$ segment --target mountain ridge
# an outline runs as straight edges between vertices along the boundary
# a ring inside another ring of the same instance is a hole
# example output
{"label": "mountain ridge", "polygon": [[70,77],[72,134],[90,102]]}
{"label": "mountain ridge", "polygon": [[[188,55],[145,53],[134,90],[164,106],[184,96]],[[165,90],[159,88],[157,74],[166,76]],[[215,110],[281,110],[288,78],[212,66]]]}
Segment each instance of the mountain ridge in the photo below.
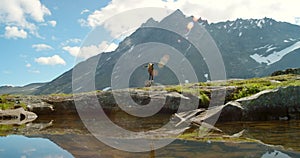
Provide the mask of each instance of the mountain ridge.
{"label": "mountain ridge", "polygon": [[[297,46],[294,50],[280,54],[282,57],[277,61],[268,61],[274,56],[278,55],[278,52],[285,50],[300,41],[300,26],[284,22],[278,22],[271,18],[255,19],[241,19],[239,18],[234,21],[228,21],[215,23],[211,23],[201,18],[197,19],[192,16],[187,17],[179,9],[160,21],[156,21],[152,18],[148,19],[144,24],[133,33],[122,41],[114,52],[102,53],[78,64],[76,67],[83,67],[88,68],[91,64],[97,65],[95,77],[95,85],[96,89],[100,90],[111,85],[111,76],[113,73],[113,68],[120,57],[127,51],[133,50],[141,44],[155,42],[169,45],[183,54],[191,63],[199,80],[205,82],[211,76],[205,77],[209,72],[205,60],[199,53],[196,47],[188,41],[188,37],[195,36],[195,32],[204,27],[209,34],[213,39],[220,51],[223,58],[227,75],[227,78],[247,78],[267,76],[274,72],[274,71],[300,67],[300,62],[297,62],[300,56],[300,50]],[[72,93],[72,69],[71,69],[45,85],[38,88],[33,94],[65,93]],[[142,65],[133,72],[129,85],[131,87],[143,87],[145,79],[147,81],[147,73]],[[161,73],[155,78],[156,82],[164,84],[178,84],[179,82],[171,71],[167,69],[160,69]],[[82,79],[93,82],[89,75],[82,75]],[[85,86],[75,88],[84,91]],[[159,28],[170,28],[173,32]],[[101,57],[99,61],[94,61],[94,59]],[[200,39],[195,42],[202,42]]]}
{"label": "mountain ridge", "polygon": [[24,86],[0,86],[0,94],[31,94],[35,92],[38,88],[47,84],[48,83],[32,83],[28,84]]}

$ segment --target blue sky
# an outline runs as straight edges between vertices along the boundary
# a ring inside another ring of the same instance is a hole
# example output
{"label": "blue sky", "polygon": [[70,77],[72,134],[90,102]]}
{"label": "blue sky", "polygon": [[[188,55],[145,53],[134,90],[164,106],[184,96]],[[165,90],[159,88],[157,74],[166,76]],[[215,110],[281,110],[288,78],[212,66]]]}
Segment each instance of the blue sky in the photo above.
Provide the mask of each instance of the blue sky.
{"label": "blue sky", "polygon": [[[195,0],[111,0],[44,0],[0,0],[0,46],[1,50],[0,67],[0,86],[9,85],[20,86],[36,82],[47,82],[52,80],[73,67],[75,63],[76,59],[84,59],[102,52],[114,50],[117,46],[118,42],[131,33],[142,23],[151,17],[159,21],[171,11],[158,12],[154,9],[149,9],[149,13],[144,9],[137,10],[137,13],[143,11],[143,17],[138,16],[134,17],[130,11],[137,8],[152,7],[171,10],[180,9],[188,16],[192,15],[206,19],[210,22],[216,22],[230,20],[234,20],[237,18],[258,18],[269,17],[279,21],[285,21],[296,24],[300,23],[299,19],[300,15],[297,7],[300,6],[299,0],[289,0],[285,1],[269,0],[262,1],[258,0],[249,1],[245,0],[238,1],[234,0],[228,0],[225,5],[222,1]],[[96,26],[100,36],[97,35],[97,43],[93,40],[87,41],[86,38],[94,35],[90,33]],[[114,16],[123,12],[123,19],[119,14],[120,20]],[[119,20],[110,21],[114,18]]]}
{"label": "blue sky", "polygon": [[[59,1],[59,0],[51,0],[46,1],[41,1],[41,4],[48,8],[52,15],[44,15],[44,22],[37,22],[33,20],[27,15],[26,20],[30,21],[38,27],[37,34],[38,32],[39,36],[29,33],[29,29],[20,27],[18,25],[11,25],[11,28],[15,26],[20,30],[22,29],[27,32],[26,38],[11,35],[11,37],[5,37],[5,29],[8,25],[8,22],[0,24],[1,29],[0,34],[3,37],[0,37],[1,57],[0,62],[0,85],[23,85],[35,82],[45,82],[53,79],[73,67],[75,59],[72,55],[63,50],[63,46],[80,46],[82,39],[90,32],[91,28],[87,27],[81,27],[77,19],[88,17],[87,13],[80,13],[85,9],[94,10],[107,5],[108,1],[89,0],[89,3],[83,0],[78,1],[68,0]],[[52,57],[56,55],[58,56],[65,62],[59,62],[51,64],[44,64],[35,60],[42,57]]]}

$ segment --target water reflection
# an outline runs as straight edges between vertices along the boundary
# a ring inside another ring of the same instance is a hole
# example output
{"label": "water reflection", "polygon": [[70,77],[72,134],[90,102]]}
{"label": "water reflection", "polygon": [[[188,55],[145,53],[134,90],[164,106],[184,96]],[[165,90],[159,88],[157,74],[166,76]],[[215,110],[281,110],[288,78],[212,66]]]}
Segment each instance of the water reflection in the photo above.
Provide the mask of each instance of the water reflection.
{"label": "water reflection", "polygon": [[69,152],[63,149],[51,141],[47,139],[43,138],[30,138],[23,136],[12,135],[10,136],[4,137],[0,137],[0,157],[7,158],[18,158],[16,157],[23,158],[30,157],[32,158],[37,157],[41,158],[46,157],[62,157],[66,158],[73,157]]}
{"label": "water reflection", "polygon": [[44,135],[44,137],[48,137],[48,139],[40,138],[29,138],[22,136],[11,136],[0,138],[0,157],[74,157],[105,157],[118,157],[122,158],[143,157],[152,157],[150,158],[159,157],[205,157],[261,157],[265,158],[272,157],[281,157],[285,158],[294,157],[299,157],[299,154],[288,151],[281,151],[261,144],[253,143],[241,143],[239,144],[235,143],[213,142],[203,142],[179,140],[174,141],[173,143],[161,149],[155,151],[140,153],[134,153],[126,152],[111,148],[103,144],[90,135]]}
{"label": "water reflection", "polygon": [[216,126],[220,128],[226,133],[232,133],[237,132],[240,130],[245,129],[244,136],[245,137],[259,140],[267,144],[274,145],[279,145],[284,147],[285,149],[292,150],[300,152],[300,121],[298,120],[293,120],[289,121],[276,121],[254,122],[232,122],[219,124]]}
{"label": "water reflection", "polygon": [[284,158],[292,158],[290,156],[286,154],[276,150],[272,151],[266,152],[264,155],[263,154],[261,158],[273,158],[277,157]]}
{"label": "water reflection", "polygon": [[[118,150],[110,147],[102,143],[87,131],[77,115],[61,115],[57,116],[49,115],[43,115],[33,122],[29,124],[18,126],[8,126],[4,133],[0,127],[0,134],[7,137],[0,137],[0,157],[43,157],[47,156],[52,157],[114,157],[188,157],[261,157],[265,158],[272,157],[300,157],[299,139],[300,137],[300,121],[253,122],[244,123],[238,122],[217,124],[218,128],[222,129],[225,133],[230,135],[245,129],[243,137],[247,137],[260,140],[267,144],[276,145],[283,145],[284,148],[264,145],[256,142],[234,143],[236,142],[222,142],[208,141],[204,142],[177,140],[162,149],[141,153],[131,153]],[[113,121],[120,126],[132,130],[149,130],[156,129],[168,121],[170,115],[164,115],[152,117],[152,119],[143,119],[141,120],[127,116],[129,114],[115,113],[108,113]],[[19,136],[13,135],[18,134]]]}

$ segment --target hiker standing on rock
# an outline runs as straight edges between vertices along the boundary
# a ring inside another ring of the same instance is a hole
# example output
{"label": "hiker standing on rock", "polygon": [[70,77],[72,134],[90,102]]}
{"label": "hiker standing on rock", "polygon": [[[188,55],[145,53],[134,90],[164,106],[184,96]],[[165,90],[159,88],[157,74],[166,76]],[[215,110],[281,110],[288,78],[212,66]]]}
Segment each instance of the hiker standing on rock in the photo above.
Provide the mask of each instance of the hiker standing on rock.
{"label": "hiker standing on rock", "polygon": [[154,70],[153,72],[154,68],[154,64],[153,63],[149,63],[148,66],[149,80],[152,81],[154,80]]}
{"label": "hiker standing on rock", "polygon": [[153,63],[149,63],[147,67],[145,64],[145,68],[146,66],[149,74],[149,79],[145,82],[145,86],[148,87],[149,87],[153,84],[154,80],[153,82],[154,78],[154,64]]}

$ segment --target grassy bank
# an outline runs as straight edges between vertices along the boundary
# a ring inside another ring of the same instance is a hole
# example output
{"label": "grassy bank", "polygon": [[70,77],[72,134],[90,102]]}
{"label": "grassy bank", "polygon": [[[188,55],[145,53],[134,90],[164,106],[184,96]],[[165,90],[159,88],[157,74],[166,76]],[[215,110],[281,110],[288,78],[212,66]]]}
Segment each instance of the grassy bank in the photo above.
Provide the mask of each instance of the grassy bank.
{"label": "grassy bank", "polygon": [[211,91],[220,87],[227,87],[228,90],[231,87],[234,90],[226,97],[226,101],[230,101],[249,96],[253,95],[264,90],[271,89],[275,89],[280,87],[293,86],[300,86],[300,75],[289,74],[287,75],[273,76],[260,78],[242,79],[235,79],[224,81],[203,82],[187,84],[166,86],[164,88],[158,87],[150,87],[140,88],[138,89],[147,90],[157,91],[164,90],[170,92],[177,92],[183,94],[189,93],[199,97],[200,100],[204,103],[209,104]]}
{"label": "grassy bank", "polygon": [[[228,91],[226,97],[226,102],[253,95],[264,90],[277,88],[281,87],[292,86],[300,86],[300,75],[289,74],[289,75],[272,76],[268,77],[247,79],[236,79],[224,81],[202,82],[197,83],[193,83],[178,85],[157,86],[137,88],[133,88],[133,90],[157,91],[161,91],[176,92],[183,94],[191,94],[198,97],[203,105],[208,105],[210,101],[210,96],[212,91],[221,87],[225,87]],[[0,109],[4,110],[7,109],[11,109],[15,108],[17,99],[23,96],[11,95],[0,95]],[[58,93],[60,94],[52,94],[48,96],[58,99],[64,99],[62,98],[72,97],[72,94]],[[21,102],[16,106],[20,106],[26,108],[26,105]],[[87,93],[76,94],[79,95],[87,95],[93,92],[85,92]],[[98,90],[94,93],[102,92]]]}
{"label": "grassy bank", "polygon": [[22,108],[26,109],[26,104],[23,103],[19,101],[20,96],[11,95],[7,94],[2,94],[4,95],[0,95],[0,109],[3,110],[9,109],[13,109],[17,107],[24,107]]}

